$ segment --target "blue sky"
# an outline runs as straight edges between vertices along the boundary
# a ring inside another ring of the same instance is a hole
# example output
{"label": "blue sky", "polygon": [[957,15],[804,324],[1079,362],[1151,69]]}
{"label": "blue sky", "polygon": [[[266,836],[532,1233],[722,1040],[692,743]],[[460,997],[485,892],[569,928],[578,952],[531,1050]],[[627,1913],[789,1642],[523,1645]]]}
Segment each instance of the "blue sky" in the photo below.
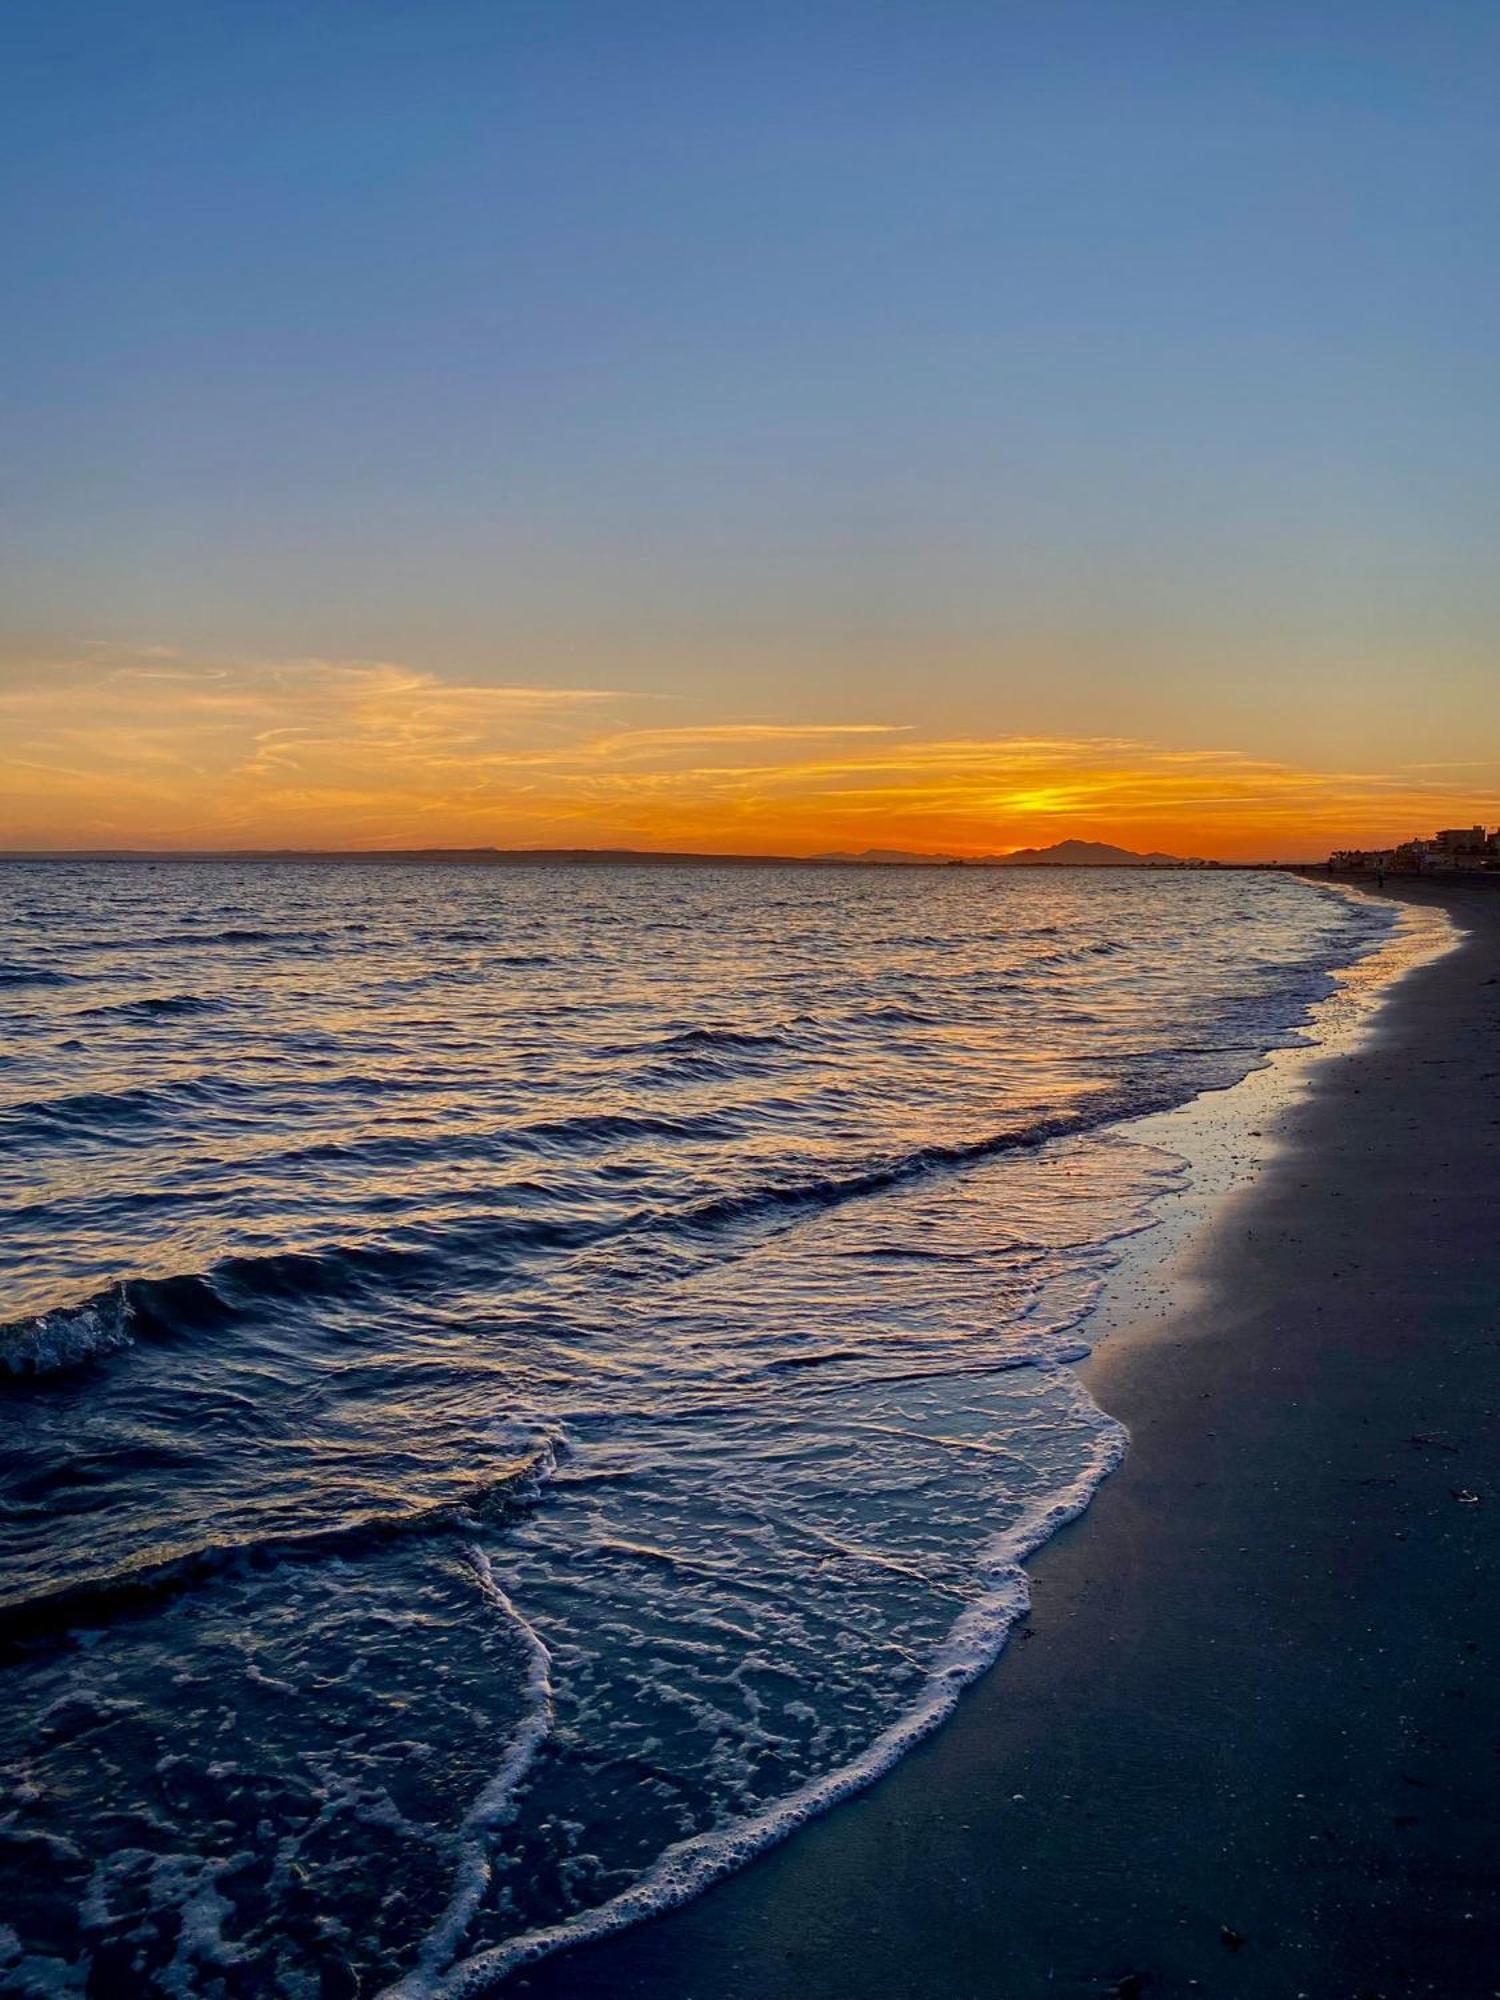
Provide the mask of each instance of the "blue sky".
{"label": "blue sky", "polygon": [[891,721],[945,730],[1122,731],[1277,756],[1464,757],[1496,711],[1498,13],[1480,5],[866,5],[76,4],[11,8],[0,103],[7,307],[0,321],[7,672],[102,639],[232,659],[378,659],[465,681],[608,685],[728,713]]}

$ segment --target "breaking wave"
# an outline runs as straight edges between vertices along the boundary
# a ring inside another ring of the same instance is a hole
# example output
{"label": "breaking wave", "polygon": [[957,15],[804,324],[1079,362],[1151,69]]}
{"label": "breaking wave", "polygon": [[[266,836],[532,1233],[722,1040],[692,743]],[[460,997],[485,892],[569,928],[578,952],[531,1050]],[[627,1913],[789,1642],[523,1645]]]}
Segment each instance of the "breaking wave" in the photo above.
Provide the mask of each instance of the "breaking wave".
{"label": "breaking wave", "polygon": [[68,1373],[131,1345],[133,1308],[124,1287],[115,1287],[77,1306],[57,1309],[0,1328],[0,1370],[14,1378],[42,1378]]}

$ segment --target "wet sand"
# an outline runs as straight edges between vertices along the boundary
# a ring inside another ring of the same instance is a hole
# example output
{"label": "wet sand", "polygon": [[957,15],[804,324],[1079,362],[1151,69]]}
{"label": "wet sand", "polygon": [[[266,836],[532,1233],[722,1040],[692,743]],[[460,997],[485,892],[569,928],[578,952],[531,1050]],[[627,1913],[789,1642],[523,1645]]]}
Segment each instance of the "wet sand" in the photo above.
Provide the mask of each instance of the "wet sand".
{"label": "wet sand", "polygon": [[943,1730],[876,1786],[687,1908],[607,1943],[537,1966],[513,1983],[535,2000],[1097,2000],[1100,1995],[1266,2000],[1487,2000],[1500,1993],[1500,1084],[1500,893],[1404,883],[1387,892],[1443,903],[1469,934],[1465,947],[1404,980],[1363,1047],[1314,1065],[1275,1127],[1276,1151],[1245,1188],[1217,1204],[1086,1369],[1091,1394],[1132,1431],[1131,1453],[1086,1516],[1035,1559],[1029,1624]]}

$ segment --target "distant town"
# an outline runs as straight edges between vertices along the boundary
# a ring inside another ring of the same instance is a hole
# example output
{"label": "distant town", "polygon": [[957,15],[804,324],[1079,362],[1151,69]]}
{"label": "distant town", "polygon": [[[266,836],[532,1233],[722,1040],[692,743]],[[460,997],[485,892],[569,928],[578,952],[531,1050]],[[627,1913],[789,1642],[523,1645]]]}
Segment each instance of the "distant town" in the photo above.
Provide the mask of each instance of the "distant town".
{"label": "distant town", "polygon": [[1328,867],[1335,872],[1411,874],[1434,874],[1500,872],[1500,827],[1489,833],[1480,824],[1467,828],[1445,829],[1428,838],[1411,840],[1391,848],[1336,850],[1330,857]]}

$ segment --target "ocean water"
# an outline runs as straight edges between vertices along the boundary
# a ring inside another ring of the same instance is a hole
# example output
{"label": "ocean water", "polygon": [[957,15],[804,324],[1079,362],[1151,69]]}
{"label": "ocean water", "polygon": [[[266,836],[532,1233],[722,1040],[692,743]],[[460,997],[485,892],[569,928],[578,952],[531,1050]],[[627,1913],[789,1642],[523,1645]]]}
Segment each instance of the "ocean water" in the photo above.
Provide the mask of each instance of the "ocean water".
{"label": "ocean water", "polygon": [[0,866],[0,1992],[451,1996],[489,1991],[520,1963],[679,1899],[864,1780],[943,1716],[1025,1607],[1021,1557],[1080,1509],[1125,1445],[1072,1375],[1104,1277],[1184,1167],[1134,1133],[1133,1119],[1235,1081],[1296,1034],[1340,968],[1381,943],[1388,913],[1270,875],[531,868],[148,864]]}

